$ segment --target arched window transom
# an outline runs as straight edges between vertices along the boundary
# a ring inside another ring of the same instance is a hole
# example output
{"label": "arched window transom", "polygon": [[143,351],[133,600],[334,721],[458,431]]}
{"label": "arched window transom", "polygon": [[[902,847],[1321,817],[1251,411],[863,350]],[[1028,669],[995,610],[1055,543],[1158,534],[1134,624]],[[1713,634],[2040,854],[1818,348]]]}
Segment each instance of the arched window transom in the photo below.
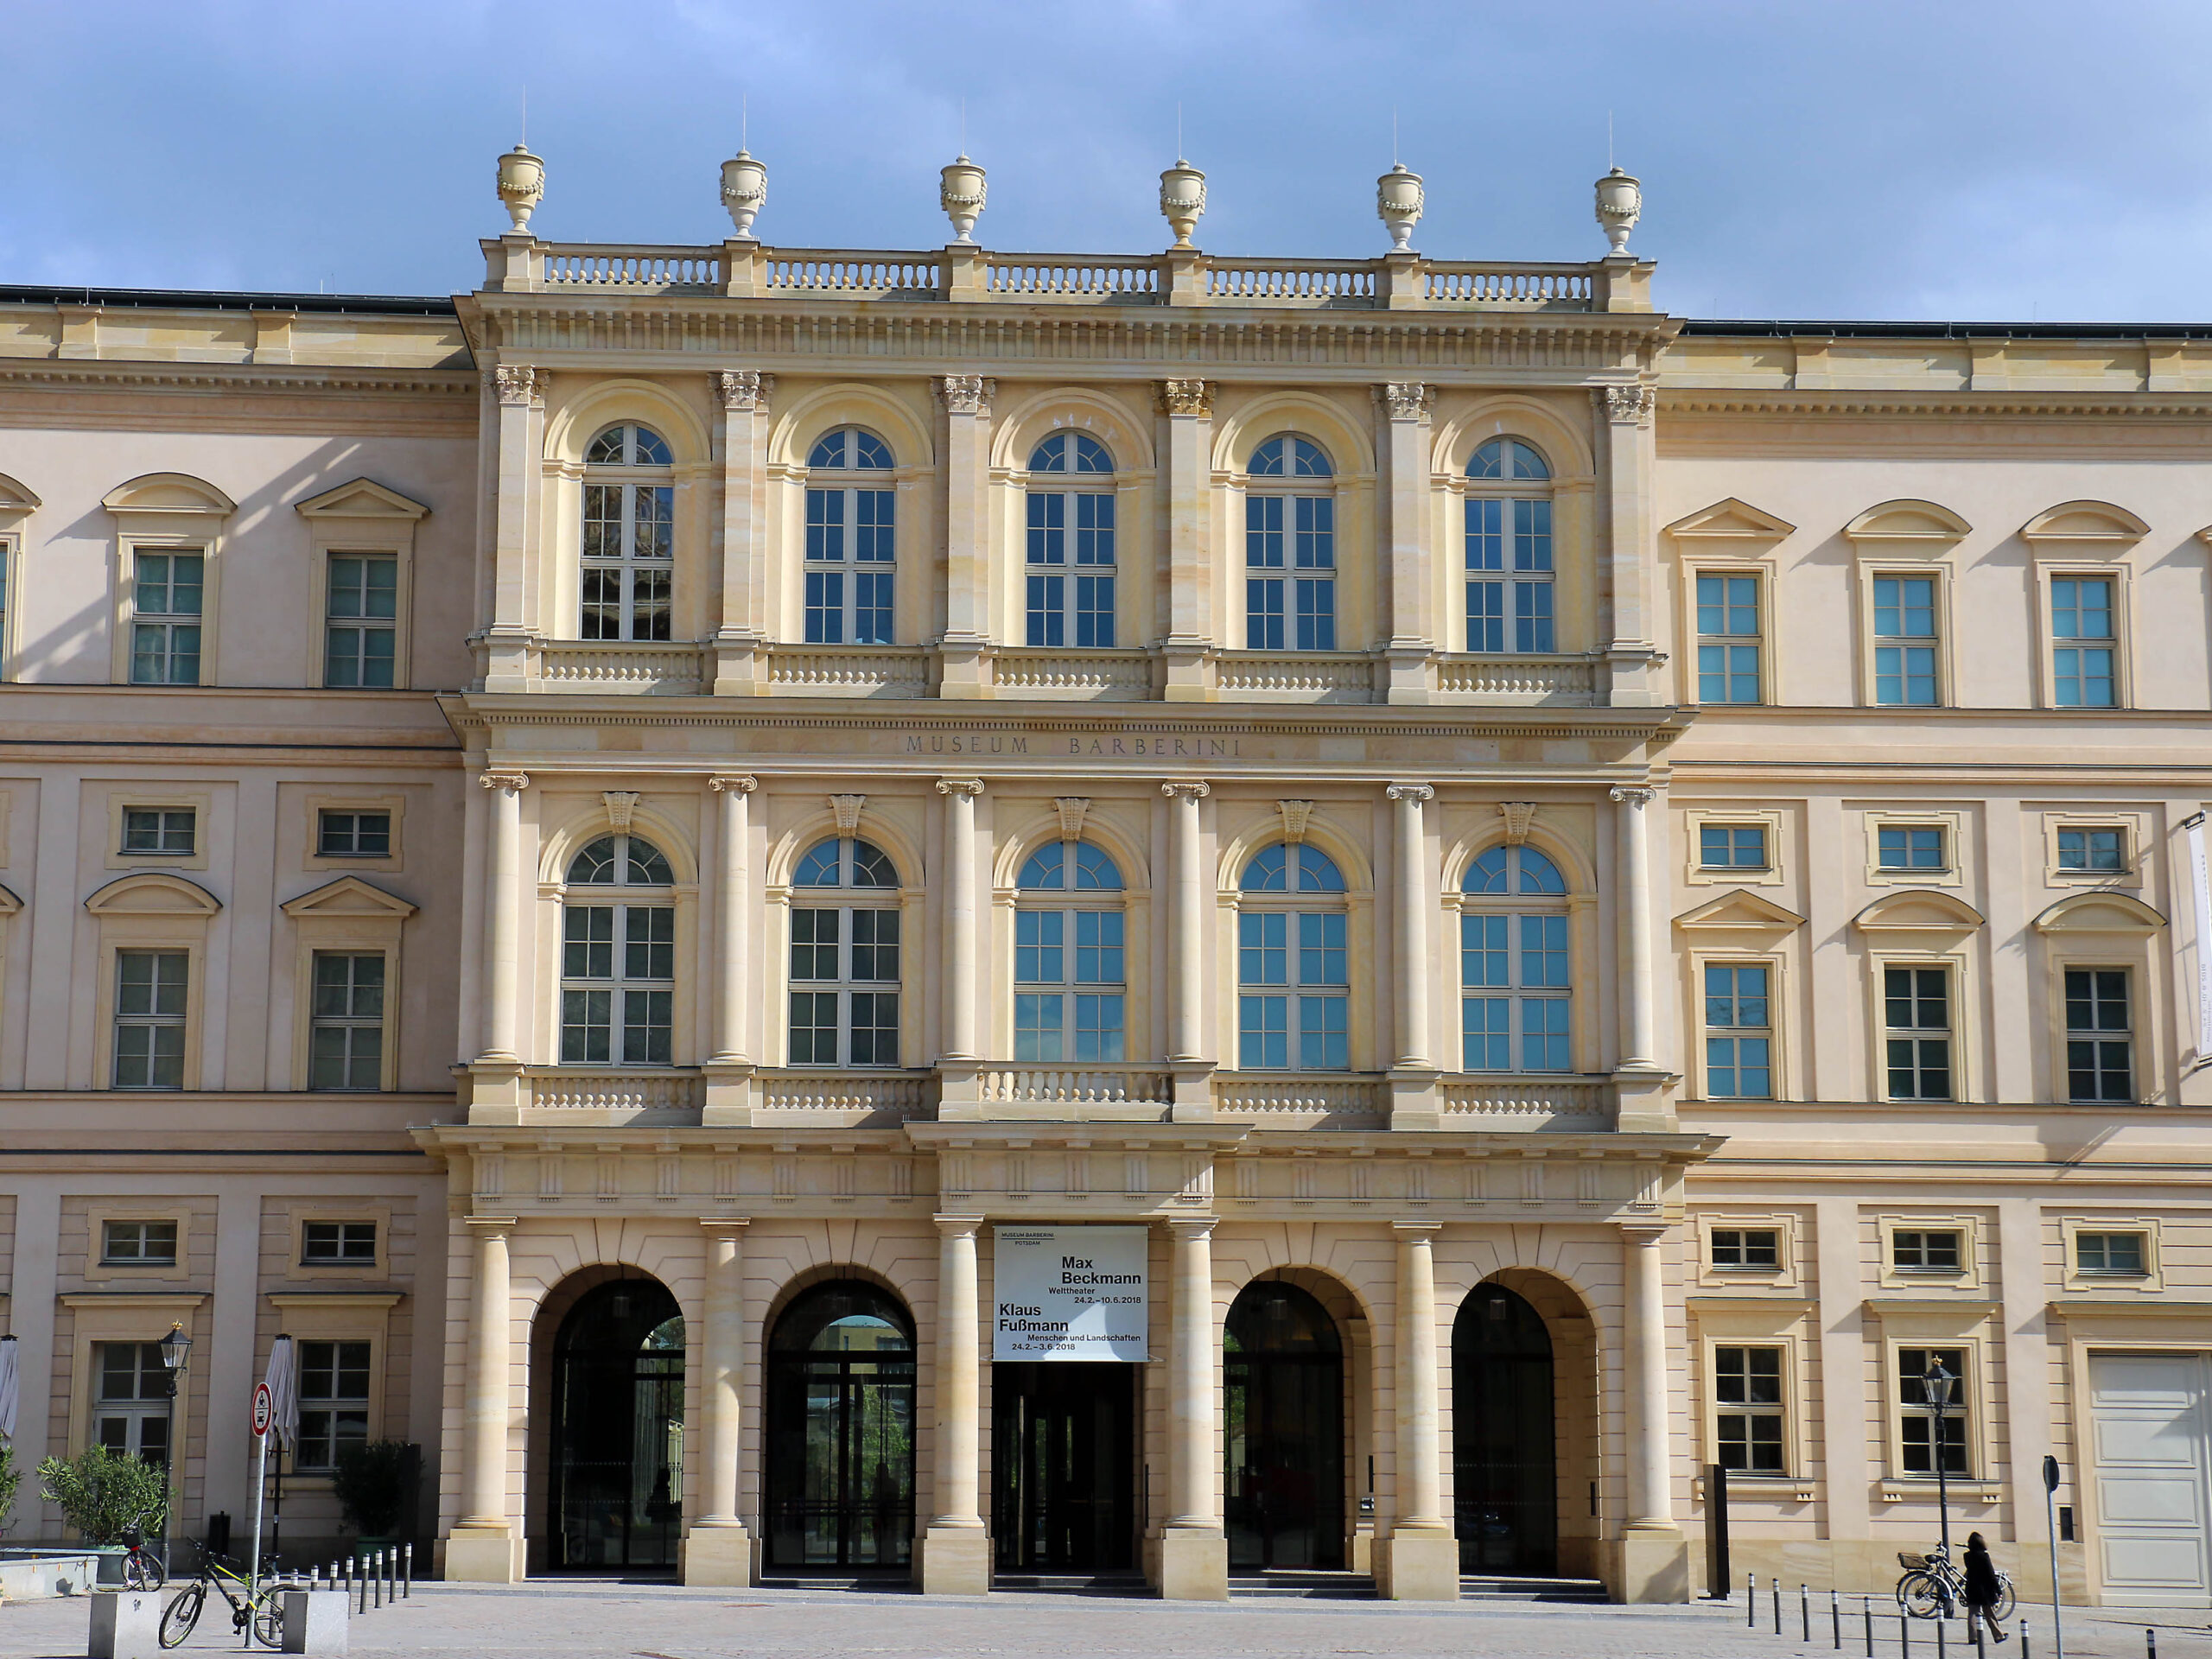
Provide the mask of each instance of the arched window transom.
{"label": "arched window transom", "polygon": [[1466,470],[1471,486],[1464,504],[1467,650],[1478,652],[1552,653],[1555,647],[1552,503],[1548,489],[1530,490],[1530,484],[1548,486],[1552,474],[1541,453],[1515,437],[1496,437],[1477,448]]}
{"label": "arched window transom", "polygon": [[893,642],[896,557],[895,493],[887,474],[895,463],[883,440],[860,428],[841,428],[823,435],[809,452],[804,582],[805,638],[811,644],[889,645]]}
{"label": "arched window transom", "polygon": [[1120,1065],[1126,1058],[1125,918],[1121,874],[1111,857],[1088,842],[1060,842],[1043,846],[1026,861],[1018,877],[1015,918],[1015,1058],[1019,1062]]}
{"label": "arched window transom", "polygon": [[802,857],[794,875],[791,912],[789,1063],[794,1065],[896,1066],[899,1063],[900,957],[900,913],[896,906],[899,876],[889,856],[865,840],[842,837],[819,842]]}
{"label": "arched window transom", "polygon": [[1239,885],[1244,896],[1238,914],[1239,1066],[1244,1069],[1344,1070],[1350,1068],[1348,1023],[1349,993],[1345,884],[1337,865],[1318,848],[1280,842],[1261,849],[1247,863]]}
{"label": "arched window transom", "polygon": [[563,921],[560,1055],[563,1064],[671,1065],[676,914],[670,892],[674,878],[665,856],[644,836],[619,834],[598,837],[576,854],[569,864]]}
{"label": "arched window transom", "polygon": [[1566,882],[1556,865],[1538,849],[1524,846],[1491,848],[1471,862],[1462,885],[1463,1069],[1471,1072],[1556,1072],[1572,1070],[1569,919]]}
{"label": "arched window transom", "polygon": [[1058,430],[1044,438],[1031,454],[1027,503],[1026,639],[1030,645],[1109,649],[1115,645],[1116,553],[1112,458],[1103,445],[1085,433]]}
{"label": "arched window transom", "polygon": [[673,541],[673,486],[671,455],[665,440],[650,428],[632,423],[607,427],[586,448],[580,594],[582,639],[609,640],[665,640],[671,638]]}
{"label": "arched window transom", "polygon": [[1255,650],[1334,651],[1337,643],[1332,469],[1326,454],[1305,438],[1287,433],[1267,439],[1254,450],[1248,467],[1245,509],[1247,582],[1245,646]]}

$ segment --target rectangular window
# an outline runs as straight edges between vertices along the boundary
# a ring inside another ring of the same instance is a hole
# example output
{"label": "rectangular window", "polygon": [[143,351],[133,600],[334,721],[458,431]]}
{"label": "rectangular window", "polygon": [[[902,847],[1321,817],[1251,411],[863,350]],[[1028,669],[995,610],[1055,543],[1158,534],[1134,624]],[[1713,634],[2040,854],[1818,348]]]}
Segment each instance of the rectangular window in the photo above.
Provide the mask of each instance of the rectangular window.
{"label": "rectangular window", "polygon": [[1768,1099],[1772,1097],[1770,1000],[1769,995],[1769,969],[1764,965],[1709,963],[1704,968],[1707,1085],[1709,1098]]}
{"label": "rectangular window", "polygon": [[389,688],[394,685],[397,632],[397,557],[391,554],[333,553],[328,559],[324,685],[333,688]]}
{"label": "rectangular window", "polygon": [[809,489],[806,493],[805,557],[810,568],[804,572],[805,636],[810,644],[888,645],[893,640],[895,534],[895,493],[888,490]]}
{"label": "rectangular window", "polygon": [[1779,1269],[1779,1231],[1774,1229],[1713,1228],[1709,1233],[1711,1264],[1715,1268],[1773,1272]]}
{"label": "rectangular window", "polygon": [[1948,994],[1949,969],[1936,968],[1888,968],[1884,970],[1885,1060],[1890,1099],[1945,1101],[1954,1098]]}
{"label": "rectangular window", "polygon": [[204,555],[198,550],[157,553],[141,550],[135,553],[130,680],[134,684],[200,684]]}
{"label": "rectangular window", "polygon": [[160,1345],[155,1342],[107,1342],[94,1344],[95,1389],[91,1439],[112,1452],[137,1454],[152,1464],[167,1465],[171,1378],[162,1359]]}
{"label": "rectangular window", "polygon": [[1698,644],[1698,702],[1709,704],[1755,703],[1762,702],[1759,577],[1755,575],[1700,575],[1695,581]]}
{"label": "rectangular window", "polygon": [[[1348,1069],[1346,918],[1341,912],[1247,912],[1239,916],[1239,1065],[1248,1068]],[[1295,1059],[1292,1049],[1292,1032],[1296,1033]]]}
{"label": "rectangular window", "polygon": [[391,850],[391,813],[387,810],[359,810],[322,809],[318,813],[317,853],[320,857],[388,858]]}
{"label": "rectangular window", "polygon": [[182,1088],[188,996],[188,953],[182,951],[126,950],[118,951],[112,1086],[118,1089],[179,1090]]}
{"label": "rectangular window", "polygon": [[1767,848],[1767,831],[1764,824],[1702,823],[1700,827],[1700,862],[1701,868],[1765,870],[1770,868]]}
{"label": "rectangular window", "polygon": [[898,1065],[899,996],[895,992],[854,992],[849,994],[852,1010],[852,1065],[862,1066],[894,1066]]}
{"label": "rectangular window", "polygon": [[[1252,495],[1246,500],[1246,564],[1249,571],[1334,572],[1333,499],[1326,497]],[[1248,576],[1245,647],[1260,650],[1332,651],[1336,648],[1333,575]]]}
{"label": "rectangular window", "polygon": [[1897,1230],[1891,1233],[1891,1259],[1893,1268],[1900,1270],[1953,1273],[1962,1271],[1961,1235],[1955,1230]]}
{"label": "rectangular window", "polygon": [[299,1437],[295,1466],[301,1471],[324,1471],[334,1467],[341,1448],[367,1440],[372,1344],[365,1341],[302,1341],[298,1345],[298,1378]]}
{"label": "rectangular window", "polygon": [[838,1062],[838,994],[835,992],[794,992],[791,995],[790,1044],[791,1063],[795,1065],[836,1065]]}
{"label": "rectangular window", "polygon": [[191,855],[195,850],[196,812],[192,809],[127,808],[124,809],[121,852],[126,855]]}
{"label": "rectangular window", "polygon": [[105,1265],[130,1266],[174,1266],[177,1257],[178,1226],[174,1220],[112,1220],[103,1223],[101,1262]]}
{"label": "rectangular window", "polygon": [[1247,611],[1246,645],[1248,649],[1280,651],[1285,647],[1285,581],[1281,578],[1253,578],[1247,581]]}
{"label": "rectangular window", "polygon": [[2056,576],[2050,583],[2055,702],[2060,707],[2113,707],[2116,702],[2115,664],[2117,650],[2113,580],[2102,577]]}
{"label": "rectangular window", "polygon": [[1876,702],[1881,704],[1932,706],[1937,702],[1937,654],[1940,645],[1936,613],[1936,582],[1930,577],[1887,575],[1873,578]]}
{"label": "rectangular window", "polygon": [[377,1259],[377,1223],[373,1221],[309,1221],[303,1223],[302,1257],[302,1265],[373,1265]]}
{"label": "rectangular window", "polygon": [[2075,1236],[2076,1268],[2081,1274],[2140,1276],[2146,1272],[2145,1236],[2139,1232],[2079,1232]]}
{"label": "rectangular window", "polygon": [[1783,1351],[1781,1347],[1726,1345],[1714,1349],[1717,1460],[1727,1470],[1757,1475],[1785,1473],[1783,1377]]}
{"label": "rectangular window", "polygon": [[[1904,1473],[1935,1478],[1936,1447],[1940,1446],[1943,1472],[1950,1477],[1967,1475],[1967,1403],[1964,1351],[1957,1349],[1898,1349],[1897,1398],[1901,1414],[1900,1431]],[[1926,1402],[1923,1378],[1932,1364],[1937,1362],[1956,1381],[1952,1384],[1950,1405],[1940,1414]]]}
{"label": "rectangular window", "polygon": [[1504,640],[1506,583],[1501,581],[1471,581],[1465,586],[1467,610],[1467,650],[1471,652],[1501,653],[1505,650]]}
{"label": "rectangular window", "polygon": [[383,1086],[381,1068],[385,984],[385,958],[382,953],[315,953],[313,963],[309,1088],[318,1090],[377,1091]]}
{"label": "rectangular window", "polygon": [[2056,834],[2058,867],[2062,871],[2101,874],[2120,874],[2128,870],[2126,832],[2121,827],[2062,828]]}
{"label": "rectangular window", "polygon": [[1878,866],[1884,872],[1947,872],[1950,868],[1944,828],[1939,825],[1920,826],[1882,825],[1877,830]]}
{"label": "rectangular window", "polygon": [[2133,1084],[2131,997],[2128,972],[2123,969],[2067,969],[2063,973],[2069,1098],[2076,1103],[2126,1103],[2136,1098]]}
{"label": "rectangular window", "polygon": [[810,571],[804,575],[806,639],[808,643],[844,644],[844,607],[845,573]]}

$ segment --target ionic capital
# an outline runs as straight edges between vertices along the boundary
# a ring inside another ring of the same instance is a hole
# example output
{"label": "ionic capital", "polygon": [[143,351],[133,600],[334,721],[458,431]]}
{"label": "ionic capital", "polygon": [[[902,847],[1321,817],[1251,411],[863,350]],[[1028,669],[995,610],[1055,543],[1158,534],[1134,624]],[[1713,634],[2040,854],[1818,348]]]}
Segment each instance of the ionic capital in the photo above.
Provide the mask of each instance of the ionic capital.
{"label": "ionic capital", "polygon": [[1211,792],[1210,784],[1204,781],[1163,781],[1160,786],[1161,793],[1168,798],[1194,801],[1206,798]]}
{"label": "ionic capital", "polygon": [[1433,403],[1433,390],[1421,382],[1385,383],[1378,389],[1391,421],[1417,421],[1428,412]]}
{"label": "ionic capital", "polygon": [[1656,410],[1656,389],[1649,385],[1606,386],[1605,395],[1609,420],[1617,424],[1646,425],[1651,422]]}
{"label": "ionic capital", "polygon": [[980,779],[971,778],[939,779],[935,786],[938,792],[951,797],[976,797],[984,791],[984,784]]}
{"label": "ionic capital", "polygon": [[1640,785],[1614,785],[1609,791],[1609,798],[1617,804],[1628,804],[1640,809],[1649,805],[1656,798],[1657,791],[1654,787]]}
{"label": "ionic capital", "polygon": [[511,795],[518,795],[531,785],[531,778],[526,772],[517,770],[499,770],[487,769],[480,774],[479,782],[482,787]]}
{"label": "ionic capital", "polygon": [[1433,798],[1435,792],[1433,786],[1420,784],[1389,785],[1386,791],[1389,798],[1394,801],[1422,804]]}
{"label": "ionic capital", "polygon": [[709,777],[707,786],[714,792],[734,791],[741,794],[749,794],[758,788],[757,778],[748,774],[725,775],[719,774]]}

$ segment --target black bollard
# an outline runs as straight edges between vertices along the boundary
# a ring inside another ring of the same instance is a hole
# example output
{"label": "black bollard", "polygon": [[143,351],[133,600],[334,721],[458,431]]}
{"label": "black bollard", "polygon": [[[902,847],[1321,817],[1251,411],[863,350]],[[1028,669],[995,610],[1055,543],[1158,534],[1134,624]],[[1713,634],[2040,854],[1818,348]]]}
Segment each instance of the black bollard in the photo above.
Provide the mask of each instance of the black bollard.
{"label": "black bollard", "polygon": [[2157,1647],[2155,1628],[2145,1628],[2146,1649],[2146,1659],[2157,1659]]}
{"label": "black bollard", "polygon": [[1901,1611],[1898,1617],[1901,1659],[1910,1659],[1910,1645],[1909,1622],[1906,1615]]}
{"label": "black bollard", "polygon": [[1874,1642],[1872,1620],[1872,1600],[1870,1597],[1862,1597],[1862,1603],[1866,1655],[1864,1659],[1874,1659]]}
{"label": "black bollard", "polygon": [[1946,1631],[1943,1621],[1939,1618],[1936,1624],[1936,1654],[1938,1659],[1945,1659],[1946,1650]]}
{"label": "black bollard", "polygon": [[402,1562],[403,1566],[402,1592],[403,1598],[411,1599],[412,1564],[412,1546],[410,1541],[402,1546]]}
{"label": "black bollard", "polygon": [[1778,1577],[1770,1580],[1771,1605],[1773,1626],[1773,1633],[1779,1637],[1782,1633],[1782,1606],[1780,1599],[1780,1582]]}
{"label": "black bollard", "polygon": [[1747,1592],[1746,1601],[1747,1617],[1747,1628],[1756,1629],[1756,1576],[1754,1572],[1747,1572],[1746,1577]]}
{"label": "black bollard", "polygon": [[1842,1650],[1840,1603],[1837,1592],[1832,1586],[1831,1593],[1831,1606],[1833,1643],[1834,1650],[1839,1652]]}
{"label": "black bollard", "polygon": [[2019,1637],[2021,1643],[2019,1659],[2030,1659],[2031,1652],[2030,1622],[2024,1617],[2021,1621]]}

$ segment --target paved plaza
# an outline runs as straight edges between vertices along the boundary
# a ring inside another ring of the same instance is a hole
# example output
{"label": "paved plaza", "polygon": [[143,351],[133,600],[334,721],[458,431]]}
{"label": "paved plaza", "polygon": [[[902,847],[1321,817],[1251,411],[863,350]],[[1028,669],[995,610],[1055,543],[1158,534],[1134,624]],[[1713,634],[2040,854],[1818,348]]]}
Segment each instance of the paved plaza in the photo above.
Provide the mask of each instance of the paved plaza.
{"label": "paved plaza", "polygon": [[[1400,1659],[1604,1659],[1614,1656],[1694,1656],[1695,1659],[1792,1659],[1834,1652],[1824,1603],[1817,1611],[1810,1644],[1802,1640],[1795,1599],[1785,1599],[1785,1635],[1745,1630],[1742,1603],[1672,1608],[1474,1604],[1428,1607],[1357,1601],[1278,1599],[1172,1605],[1137,1597],[1007,1593],[972,1599],[855,1592],[772,1590],[733,1592],[622,1584],[538,1582],[512,1588],[420,1586],[412,1599],[355,1619],[350,1636],[353,1656],[556,1655],[582,1659],[876,1659],[880,1656],[988,1656],[992,1659],[1165,1659],[1186,1655],[1243,1659],[1372,1655]],[[2157,1626],[2158,1659],[2212,1659],[2212,1633],[2204,1613],[2072,1610],[2066,1651],[2075,1659],[2140,1659],[2145,1624]],[[85,1654],[86,1604],[67,1599],[0,1607],[0,1659],[56,1659]],[[207,1619],[183,1653],[238,1651],[238,1643]],[[1876,1623],[1876,1652],[1888,1659],[1900,1652],[1895,1610]],[[2030,1609],[2034,1656],[2050,1659],[2047,1609]],[[1935,1659],[1935,1630],[1916,1623],[1910,1653]],[[1863,1630],[1854,1616],[1845,1621],[1845,1653],[1864,1655]],[[1945,1646],[1954,1659],[1973,1652],[1955,1623]],[[2018,1639],[1991,1654],[2018,1655]]]}

